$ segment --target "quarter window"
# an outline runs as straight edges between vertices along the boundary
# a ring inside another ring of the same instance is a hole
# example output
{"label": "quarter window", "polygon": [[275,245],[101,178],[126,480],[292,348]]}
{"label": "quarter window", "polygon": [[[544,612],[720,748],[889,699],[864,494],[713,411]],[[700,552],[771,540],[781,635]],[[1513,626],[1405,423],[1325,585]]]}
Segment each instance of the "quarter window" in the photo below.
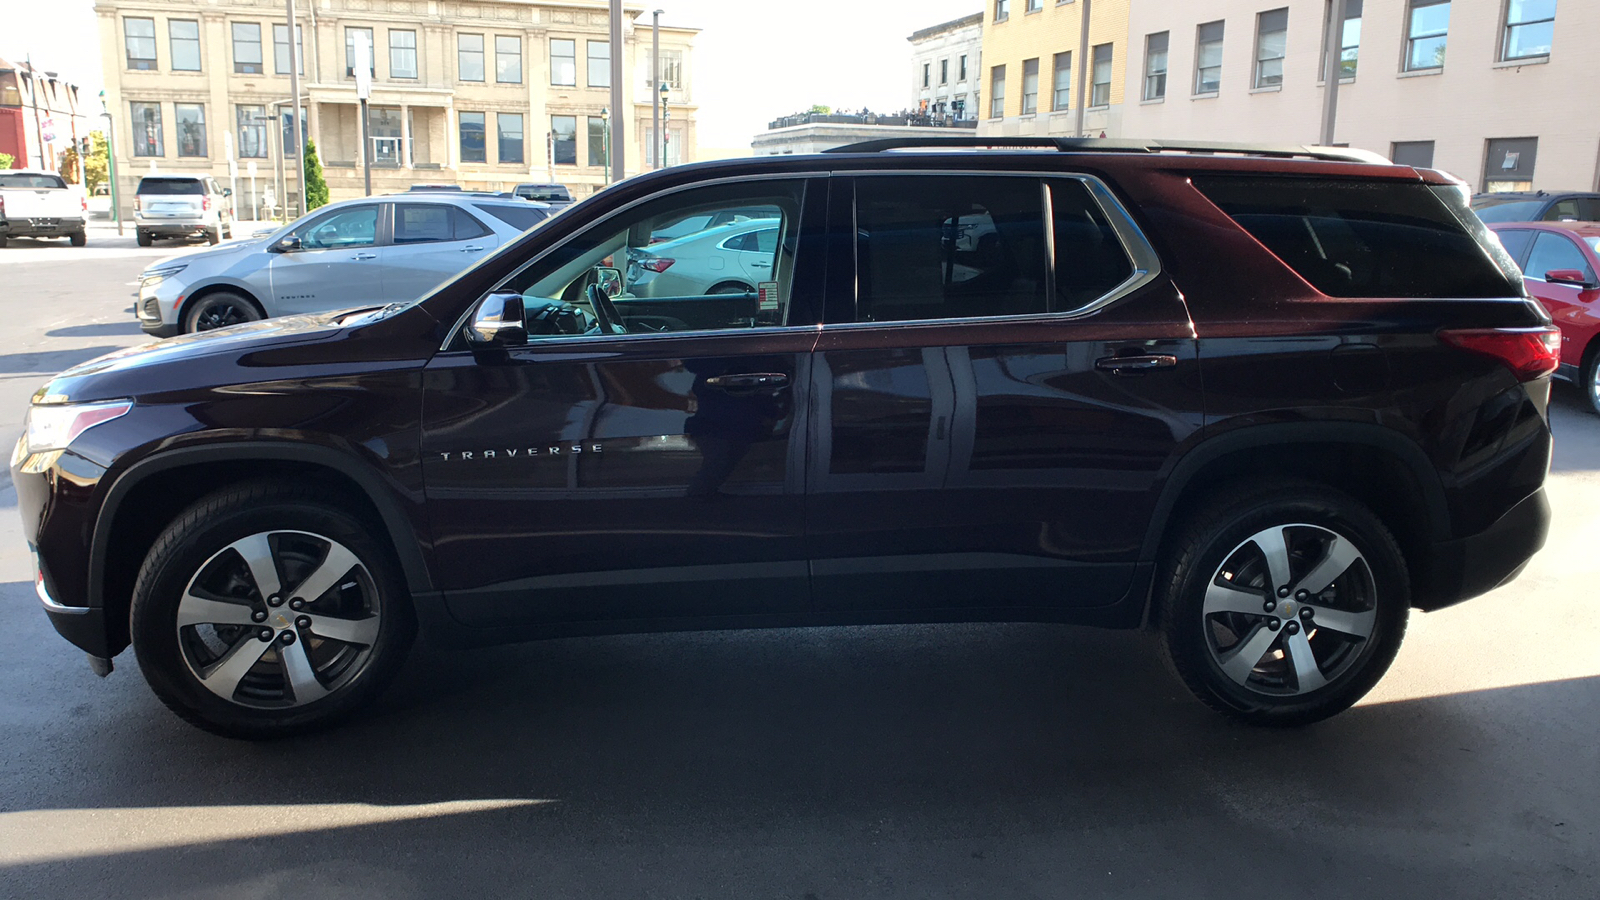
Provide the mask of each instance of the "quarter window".
{"label": "quarter window", "polygon": [[550,46],[551,84],[557,86],[576,86],[575,41],[570,39],[551,39]]}
{"label": "quarter window", "polygon": [[1256,57],[1254,77],[1254,88],[1281,86],[1286,48],[1288,8],[1282,8],[1258,14],[1257,26]]}
{"label": "quarter window", "polygon": [[123,18],[127,67],[132,70],[155,70],[157,66],[157,55],[154,20],[150,18]]}
{"label": "quarter window", "polygon": [[1443,67],[1445,60],[1448,28],[1450,16],[1450,0],[1409,0],[1406,66],[1406,70],[1422,70]]}
{"label": "quarter window", "polygon": [[193,20],[169,20],[169,41],[171,49],[172,67],[173,71],[201,71],[202,66],[200,48],[198,22]]}
{"label": "quarter window", "polygon": [[1507,0],[1507,16],[1502,51],[1502,59],[1509,60],[1548,56],[1551,49],[1557,0]]}
{"label": "quarter window", "polygon": [[244,74],[262,74],[264,70],[261,27],[259,23],[243,23],[235,22],[231,26],[234,62],[234,72]]}
{"label": "quarter window", "polygon": [[484,36],[480,34],[458,34],[458,80],[465,82],[485,82]]}
{"label": "quarter window", "polygon": [[1225,21],[1217,21],[1198,26],[1197,32],[1197,48],[1195,93],[1201,94],[1217,93],[1220,89]]}
{"label": "quarter window", "polygon": [[522,42],[520,37],[500,35],[495,38],[496,83],[517,84],[522,83]]}
{"label": "quarter window", "polygon": [[1166,91],[1169,36],[1168,31],[1147,35],[1146,44],[1145,69],[1143,99],[1148,100],[1164,99]]}
{"label": "quarter window", "polygon": [[1509,256],[1521,266],[1533,239],[1534,232],[1527,230],[1502,230],[1493,232],[1506,250]]}

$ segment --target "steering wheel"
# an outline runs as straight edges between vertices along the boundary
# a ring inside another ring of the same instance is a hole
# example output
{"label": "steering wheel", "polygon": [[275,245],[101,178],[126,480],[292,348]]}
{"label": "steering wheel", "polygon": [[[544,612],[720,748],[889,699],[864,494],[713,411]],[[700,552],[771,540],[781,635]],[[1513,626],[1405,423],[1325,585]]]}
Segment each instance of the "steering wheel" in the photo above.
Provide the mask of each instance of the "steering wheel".
{"label": "steering wheel", "polygon": [[589,285],[585,290],[586,298],[594,311],[602,332],[619,335],[627,334],[628,330],[620,314],[598,283]]}

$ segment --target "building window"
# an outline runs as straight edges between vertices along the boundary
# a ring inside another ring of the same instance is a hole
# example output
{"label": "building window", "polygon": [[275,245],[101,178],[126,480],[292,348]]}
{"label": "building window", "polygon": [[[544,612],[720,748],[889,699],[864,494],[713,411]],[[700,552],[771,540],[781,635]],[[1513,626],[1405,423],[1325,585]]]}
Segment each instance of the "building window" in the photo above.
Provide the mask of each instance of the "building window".
{"label": "building window", "polygon": [[498,162],[503,165],[512,163],[519,164],[524,163],[524,116],[520,113],[498,113],[497,118],[498,148]]}
{"label": "building window", "polygon": [[130,104],[131,110],[131,125],[134,157],[164,157],[164,146],[160,104],[134,102]]}
{"label": "building window", "polygon": [[458,50],[458,80],[464,82],[485,82],[485,51],[484,36],[480,34],[457,34]]}
{"label": "building window", "polygon": [[588,41],[586,50],[587,54],[587,86],[593,88],[603,88],[610,87],[611,81],[609,41]]}
{"label": "building window", "polygon": [[198,22],[193,20],[169,20],[169,39],[173,71],[201,71],[202,66],[201,61]]}
{"label": "building window", "polygon": [[551,84],[557,86],[576,86],[575,41],[568,39],[551,39],[550,44],[551,74]]}
{"label": "building window", "polygon": [[[1340,44],[1340,77],[1346,79],[1354,78],[1356,74],[1363,10],[1363,0],[1345,0],[1345,17],[1341,31]],[[1327,65],[1325,41],[1321,53],[1318,75],[1319,81],[1325,81]],[[1324,22],[1325,26],[1332,16],[1335,0],[1328,0]]]}
{"label": "building window", "polygon": [[1009,0],[995,0],[994,5],[994,21],[998,22],[1005,20],[1009,17]]}
{"label": "building window", "polygon": [[968,56],[964,54],[959,56],[958,69],[958,82],[966,82],[968,75],[967,60]]}
{"label": "building window", "polygon": [[414,79],[418,78],[416,34],[415,30],[390,30],[388,34],[391,72],[390,78],[401,79]]}
{"label": "building window", "polygon": [[461,163],[486,163],[485,112],[469,112],[461,111],[459,115],[459,137],[460,159]]}
{"label": "building window", "polygon": [[941,86],[949,84],[949,59],[940,59],[940,78],[939,83]]}
{"label": "building window", "polygon": [[1406,70],[1422,70],[1442,67],[1445,61],[1448,27],[1450,15],[1450,0],[1410,0],[1408,20]]}
{"label": "building window", "polygon": [[1003,118],[1005,109],[1005,65],[991,67],[991,105],[990,114],[991,118]]}
{"label": "building window", "polygon": [[1053,61],[1053,85],[1052,110],[1057,111],[1063,111],[1070,108],[1072,53],[1068,51],[1054,54]]}
{"label": "building window", "polygon": [[1042,0],[1027,0],[1025,11],[1028,13],[1037,12],[1042,10]]}
{"label": "building window", "polygon": [[1031,115],[1037,113],[1037,106],[1039,83],[1039,60],[1036,58],[1023,61],[1022,80],[1022,99],[1021,115]]}
{"label": "building window", "polygon": [[235,23],[231,25],[234,63],[234,72],[244,74],[264,74],[263,62],[262,39],[260,23]]}
{"label": "building window", "polygon": [[1092,65],[1089,107],[1104,107],[1110,105],[1113,61],[1113,44],[1096,45],[1092,51]]}
{"label": "building window", "polygon": [[125,45],[127,58],[127,67],[132,70],[155,70],[157,66],[157,55],[154,20],[150,18],[124,18]]}
{"label": "building window", "polygon": [[1487,142],[1483,191],[1493,193],[1511,191],[1528,191],[1533,189],[1533,179],[1538,143],[1536,138],[1512,138],[1508,139],[1492,139]]}
{"label": "building window", "polygon": [[1548,56],[1551,49],[1557,0],[1508,0],[1504,39],[1502,49],[1502,60],[1509,60]]}
{"label": "building window", "polygon": [[591,116],[587,118],[587,141],[588,165],[595,167],[604,167],[609,165],[606,119],[602,117]]}
{"label": "building window", "polygon": [[[667,84],[670,90],[680,90],[682,86],[683,56],[682,51],[676,50],[663,50],[661,55],[660,74],[661,82]],[[653,89],[658,86],[654,80],[655,68],[652,57],[648,51],[646,57],[647,71],[646,85]]]}
{"label": "building window", "polygon": [[1423,168],[1432,168],[1434,151],[1434,141],[1411,141],[1409,142],[1394,142],[1391,146],[1391,159],[1395,164]]}
{"label": "building window", "polygon": [[1258,13],[1254,79],[1254,88],[1282,86],[1283,70],[1286,46],[1288,8],[1279,9]]}
{"label": "building window", "polygon": [[240,158],[268,158],[266,123],[270,121],[265,106],[255,105],[241,105],[236,107],[236,114],[238,141],[237,153]]}
{"label": "building window", "polygon": [[558,165],[577,165],[577,151],[576,132],[577,120],[575,116],[551,116],[552,163]]}
{"label": "building window", "polygon": [[291,58],[298,61],[299,74],[304,76],[303,36],[301,26],[295,25],[295,42],[291,52],[288,35],[288,26],[284,24],[273,24],[273,33],[275,68],[275,74],[290,74]]}
{"label": "building window", "polygon": [[1146,44],[1145,67],[1143,93],[1143,100],[1155,100],[1164,99],[1166,91],[1169,37],[1169,32],[1147,34]]}
{"label": "building window", "polygon": [[500,35],[495,37],[496,71],[496,83],[521,84],[523,80],[522,69],[522,41],[520,37]]}
{"label": "building window", "polygon": [[[373,47],[373,28],[345,27],[346,73],[347,77],[354,77],[356,53],[356,42],[358,34],[364,34],[368,48]],[[369,59],[370,74],[375,76],[375,59]]]}
{"label": "building window", "polygon": [[1217,21],[1198,26],[1197,32],[1197,48],[1195,94],[1217,93],[1220,88],[1224,34],[1224,21]]}
{"label": "building window", "polygon": [[208,156],[203,105],[175,103],[175,115],[178,157],[203,157]]}

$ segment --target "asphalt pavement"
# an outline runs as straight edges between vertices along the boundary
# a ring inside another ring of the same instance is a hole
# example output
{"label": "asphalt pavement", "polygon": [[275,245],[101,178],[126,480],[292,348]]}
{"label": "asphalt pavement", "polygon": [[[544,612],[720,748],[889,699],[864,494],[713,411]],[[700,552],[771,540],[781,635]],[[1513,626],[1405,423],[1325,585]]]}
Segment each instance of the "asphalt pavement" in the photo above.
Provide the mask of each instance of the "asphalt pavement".
{"label": "asphalt pavement", "polygon": [[[1558,384],[1552,406],[1558,451],[1549,484],[1556,518],[1550,543],[1513,585],[1452,609],[1414,616],[1398,661],[1376,691],[1348,713],[1307,729],[1265,730],[1230,724],[1189,699],[1142,634],[1030,625],[870,627],[584,638],[459,653],[420,647],[377,709],[333,733],[259,745],[214,737],[180,723],[148,692],[130,652],[104,681],[50,627],[36,601],[9,480],[0,499],[0,898],[420,898],[424,897],[855,898],[1594,898],[1600,895],[1600,583],[1600,417],[1586,412],[1572,387]],[[140,248],[100,226],[86,248],[20,240],[0,253],[0,441],[17,435],[28,396],[55,370],[143,340],[132,317],[132,278],[147,263],[184,247]]]}

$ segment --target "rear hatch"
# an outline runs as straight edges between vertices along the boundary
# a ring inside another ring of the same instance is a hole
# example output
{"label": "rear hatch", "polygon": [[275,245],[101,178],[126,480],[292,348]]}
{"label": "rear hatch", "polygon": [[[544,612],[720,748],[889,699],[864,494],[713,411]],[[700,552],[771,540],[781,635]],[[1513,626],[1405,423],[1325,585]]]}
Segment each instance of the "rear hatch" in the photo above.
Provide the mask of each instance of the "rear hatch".
{"label": "rear hatch", "polygon": [[11,219],[38,219],[81,218],[83,214],[81,201],[73,191],[69,190],[59,176],[47,173],[0,173],[0,204],[4,209],[5,217]]}
{"label": "rear hatch", "polygon": [[209,203],[203,182],[192,178],[169,178],[147,177],[141,181],[137,191],[137,198],[142,213],[147,217],[185,219],[199,219],[208,211]]}

